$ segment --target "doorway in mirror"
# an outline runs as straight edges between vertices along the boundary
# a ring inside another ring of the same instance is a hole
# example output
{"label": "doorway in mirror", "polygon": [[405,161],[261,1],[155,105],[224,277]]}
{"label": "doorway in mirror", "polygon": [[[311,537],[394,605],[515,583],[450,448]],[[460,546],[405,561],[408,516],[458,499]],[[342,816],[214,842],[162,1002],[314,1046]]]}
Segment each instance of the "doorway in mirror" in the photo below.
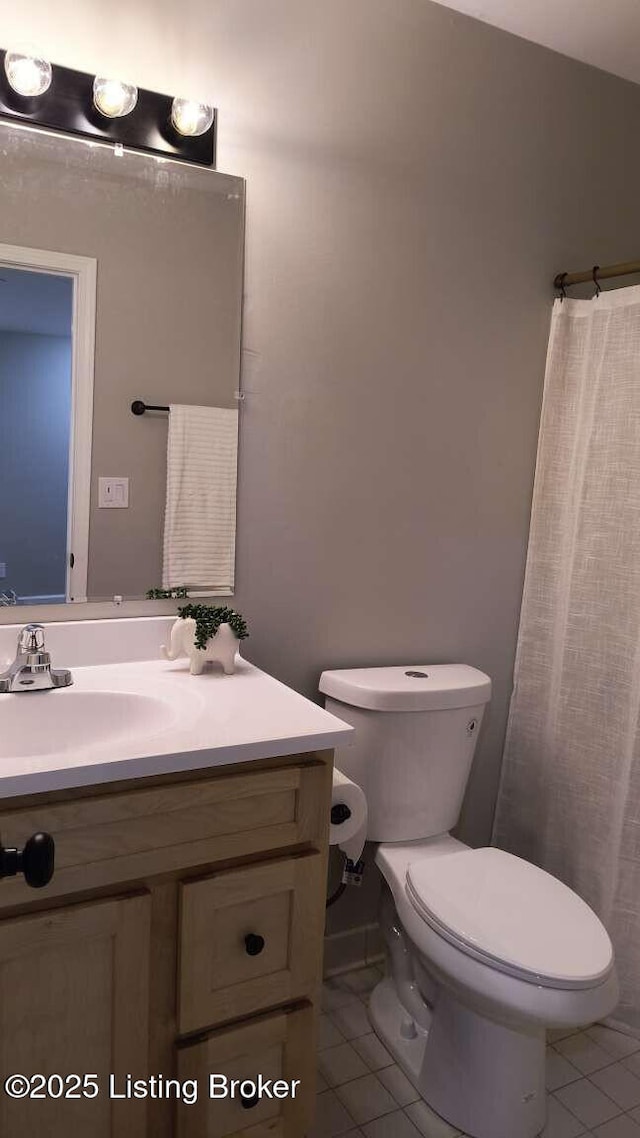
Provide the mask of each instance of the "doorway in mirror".
{"label": "doorway in mirror", "polygon": [[93,382],[93,328],[95,320],[95,263],[89,259],[46,251],[0,245],[0,420],[2,436],[0,454],[0,606],[62,603],[86,599],[91,421]]}

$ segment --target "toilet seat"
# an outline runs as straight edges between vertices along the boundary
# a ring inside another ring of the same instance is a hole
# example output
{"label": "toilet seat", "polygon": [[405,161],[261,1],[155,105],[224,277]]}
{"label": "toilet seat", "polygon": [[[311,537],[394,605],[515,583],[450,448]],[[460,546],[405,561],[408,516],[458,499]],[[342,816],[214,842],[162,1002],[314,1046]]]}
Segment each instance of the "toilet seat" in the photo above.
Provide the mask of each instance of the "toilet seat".
{"label": "toilet seat", "polygon": [[414,909],[429,926],[464,953],[513,976],[549,988],[590,988],[606,979],[613,967],[613,950],[606,930],[590,907],[569,888],[546,872],[515,856],[493,847],[449,853],[438,857],[420,857],[409,862],[406,873],[405,892]]}

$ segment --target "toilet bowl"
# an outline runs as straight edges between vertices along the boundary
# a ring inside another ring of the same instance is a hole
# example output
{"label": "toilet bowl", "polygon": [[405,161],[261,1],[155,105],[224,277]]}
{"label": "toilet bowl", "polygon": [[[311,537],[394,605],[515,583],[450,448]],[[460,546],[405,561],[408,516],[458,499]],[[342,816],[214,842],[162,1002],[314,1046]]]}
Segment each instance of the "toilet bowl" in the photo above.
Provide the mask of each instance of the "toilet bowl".
{"label": "toilet bowl", "polygon": [[[381,924],[390,952],[392,975],[372,993],[370,1011],[374,1028],[427,1102],[446,1119],[475,1138],[534,1138],[545,1124],[545,1049],[547,1028],[580,1026],[610,1013],[618,998],[611,943],[600,921],[584,902],[556,879],[516,857],[494,849],[471,850],[448,836],[427,841],[379,845],[375,858],[388,885],[394,905],[383,904]],[[402,969],[394,939],[405,938],[409,968]],[[407,984],[413,993],[406,1000]]]}
{"label": "toilet bowl", "polygon": [[462,664],[326,671],[320,680],[328,708],[357,727],[353,745],[339,749],[339,768],[362,786],[368,801],[371,840],[378,842],[375,859],[386,883],[380,922],[389,953],[390,973],[372,992],[370,1010],[373,1027],[426,1102],[447,1121],[474,1138],[535,1138],[545,1125],[545,1042],[548,1027],[575,1027],[602,1018],[614,1009],[618,994],[612,946],[603,924],[583,900],[557,879],[518,857],[494,848],[471,849],[447,833],[457,819],[491,682],[484,674]]}

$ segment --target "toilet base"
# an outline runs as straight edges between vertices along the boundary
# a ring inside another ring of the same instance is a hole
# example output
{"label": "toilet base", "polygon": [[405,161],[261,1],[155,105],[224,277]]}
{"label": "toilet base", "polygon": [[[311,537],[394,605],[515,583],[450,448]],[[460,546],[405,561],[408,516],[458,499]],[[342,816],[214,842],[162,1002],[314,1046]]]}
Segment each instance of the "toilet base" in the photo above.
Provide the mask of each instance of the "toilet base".
{"label": "toilet base", "polygon": [[386,978],[377,985],[370,998],[370,1013],[374,1029],[427,1104],[451,1124],[474,1138],[535,1138],[544,1127],[546,1110],[545,1071],[545,1031],[521,1033],[479,1015],[459,1002],[445,989],[440,990],[429,1031],[415,1025],[412,1036],[411,1020],[398,998],[392,978]]}
{"label": "toilet base", "polygon": [[421,1027],[410,1017],[398,998],[393,980],[389,976],[378,983],[371,994],[369,1002],[369,1015],[376,1033],[392,1054],[399,1065],[416,1088],[420,1090],[418,1083],[419,1074],[422,1068],[428,1035],[428,1031]]}

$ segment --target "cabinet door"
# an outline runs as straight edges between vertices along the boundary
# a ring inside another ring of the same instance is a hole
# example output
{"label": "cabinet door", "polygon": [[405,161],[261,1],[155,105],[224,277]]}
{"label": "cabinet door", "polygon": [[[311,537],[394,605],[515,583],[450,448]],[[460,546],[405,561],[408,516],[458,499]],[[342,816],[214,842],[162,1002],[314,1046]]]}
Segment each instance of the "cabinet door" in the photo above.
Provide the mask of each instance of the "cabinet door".
{"label": "cabinet door", "polygon": [[[196,1043],[182,1047],[178,1054],[178,1072],[180,1080],[195,1080],[198,1092],[197,1103],[178,1103],[178,1138],[302,1138],[310,1128],[315,1101],[315,1038],[313,1009],[307,1005],[291,1011],[260,1017],[236,1027],[219,1031]],[[267,1080],[299,1081],[293,1097],[271,1098],[265,1096],[243,1099],[237,1087],[233,1097],[218,1098],[209,1096],[209,1080],[212,1075],[217,1076],[216,1087],[222,1089],[225,1085],[219,1077],[224,1076],[228,1082],[256,1081],[260,1075]]]}
{"label": "cabinet door", "polygon": [[[127,1073],[140,1078],[147,1078],[148,1024],[148,988],[150,904],[147,894],[63,908],[42,914],[0,922],[0,1134],[5,1138],[68,1138],[73,1134],[104,1138],[140,1138],[145,1128],[145,1102],[110,1099],[109,1074],[119,1077],[117,1091]],[[31,1075],[97,1075],[100,1093],[94,1098],[55,1098],[13,1100],[1,1089],[5,1079],[13,1073]]]}
{"label": "cabinet door", "polygon": [[179,1031],[184,1034],[226,1022],[312,994],[320,978],[323,927],[325,916],[325,861],[323,855],[314,852],[222,872],[181,886],[181,918],[179,1002]]}

